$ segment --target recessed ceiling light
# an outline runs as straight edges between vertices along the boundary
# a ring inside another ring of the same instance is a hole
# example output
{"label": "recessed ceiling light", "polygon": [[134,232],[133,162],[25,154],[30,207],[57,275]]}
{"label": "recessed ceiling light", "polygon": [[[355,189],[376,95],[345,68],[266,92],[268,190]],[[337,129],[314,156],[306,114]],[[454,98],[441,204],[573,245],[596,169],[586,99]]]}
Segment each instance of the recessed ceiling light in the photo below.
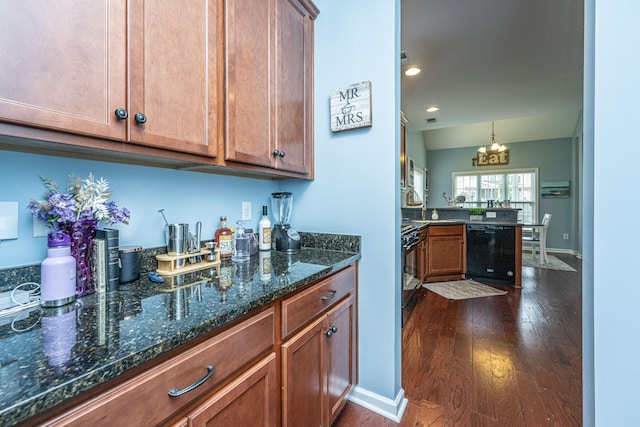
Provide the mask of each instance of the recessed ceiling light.
{"label": "recessed ceiling light", "polygon": [[434,107],[430,107],[425,110],[430,113],[435,112],[439,110],[439,107],[433,106]]}
{"label": "recessed ceiling light", "polygon": [[417,67],[410,67],[405,71],[405,75],[410,76],[414,76],[420,73],[421,71],[421,69]]}

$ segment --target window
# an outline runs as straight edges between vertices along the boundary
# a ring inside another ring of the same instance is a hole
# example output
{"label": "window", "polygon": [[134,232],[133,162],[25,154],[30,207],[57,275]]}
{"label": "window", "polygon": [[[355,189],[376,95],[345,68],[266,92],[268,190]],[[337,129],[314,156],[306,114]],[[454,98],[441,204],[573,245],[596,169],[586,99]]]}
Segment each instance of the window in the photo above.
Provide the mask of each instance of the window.
{"label": "window", "polygon": [[523,170],[501,171],[488,171],[488,173],[453,173],[453,195],[465,195],[464,207],[486,207],[488,200],[500,201],[509,200],[511,208],[521,209],[518,216],[518,220],[527,223],[537,223],[537,169],[525,169]]}
{"label": "window", "polygon": [[414,185],[413,189],[417,194],[420,200],[426,205],[425,195],[424,188],[424,175],[422,169],[415,168],[413,172],[414,181]]}

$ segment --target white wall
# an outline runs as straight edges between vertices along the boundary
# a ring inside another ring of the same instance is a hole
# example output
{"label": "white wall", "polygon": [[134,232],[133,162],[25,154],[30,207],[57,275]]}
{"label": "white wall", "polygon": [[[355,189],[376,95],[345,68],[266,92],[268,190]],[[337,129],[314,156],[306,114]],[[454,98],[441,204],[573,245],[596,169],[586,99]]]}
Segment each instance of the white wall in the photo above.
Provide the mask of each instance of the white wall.
{"label": "white wall", "polygon": [[[359,386],[354,395],[374,405],[377,412],[396,411],[401,392],[400,266],[399,230],[400,226],[399,195],[399,0],[378,0],[374,8],[368,0],[337,1],[333,0],[316,0],[320,12],[315,25],[315,156],[316,181],[310,183],[285,181],[281,187],[294,192],[293,225],[302,230],[358,234],[364,237],[359,280]],[[329,108],[329,90],[368,80],[372,85],[373,127],[333,133],[330,129]]]}

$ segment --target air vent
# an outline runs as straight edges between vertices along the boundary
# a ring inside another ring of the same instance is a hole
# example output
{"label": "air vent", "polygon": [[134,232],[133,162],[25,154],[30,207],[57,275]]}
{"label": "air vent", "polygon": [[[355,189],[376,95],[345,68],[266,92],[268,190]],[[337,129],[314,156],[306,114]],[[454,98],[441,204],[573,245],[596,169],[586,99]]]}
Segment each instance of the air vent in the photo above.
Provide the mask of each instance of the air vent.
{"label": "air vent", "polygon": [[435,118],[427,118],[426,121],[428,123],[433,123],[437,122],[437,118],[433,117]]}
{"label": "air vent", "polygon": [[401,63],[402,66],[405,66],[409,64],[408,57],[406,51],[407,50],[403,50],[400,55]]}

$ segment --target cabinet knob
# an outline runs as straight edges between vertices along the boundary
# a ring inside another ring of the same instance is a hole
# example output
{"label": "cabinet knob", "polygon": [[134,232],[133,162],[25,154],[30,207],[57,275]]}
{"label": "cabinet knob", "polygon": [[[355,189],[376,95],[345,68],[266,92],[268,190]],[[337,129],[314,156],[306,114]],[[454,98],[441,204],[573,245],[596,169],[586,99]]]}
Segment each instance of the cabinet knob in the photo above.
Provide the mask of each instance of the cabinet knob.
{"label": "cabinet knob", "polygon": [[338,329],[335,325],[330,328],[330,329],[325,332],[325,335],[330,338],[333,334],[337,333]]}
{"label": "cabinet knob", "polygon": [[328,331],[324,333],[327,337],[327,338],[331,338],[337,331],[338,333],[338,327],[336,326],[332,326]]}
{"label": "cabinet knob", "polygon": [[273,154],[274,157],[276,157],[280,156],[280,151],[276,149],[277,150],[274,150],[272,154]]}
{"label": "cabinet knob", "polygon": [[279,157],[283,158],[285,157],[285,153],[284,151],[280,151],[279,153]]}
{"label": "cabinet knob", "polygon": [[124,120],[128,118],[128,114],[126,110],[122,108],[117,108],[114,113],[115,113],[116,118],[119,120]]}
{"label": "cabinet knob", "polygon": [[142,113],[136,113],[134,116],[135,121],[139,124],[143,124],[146,123],[147,119],[145,115]]}

